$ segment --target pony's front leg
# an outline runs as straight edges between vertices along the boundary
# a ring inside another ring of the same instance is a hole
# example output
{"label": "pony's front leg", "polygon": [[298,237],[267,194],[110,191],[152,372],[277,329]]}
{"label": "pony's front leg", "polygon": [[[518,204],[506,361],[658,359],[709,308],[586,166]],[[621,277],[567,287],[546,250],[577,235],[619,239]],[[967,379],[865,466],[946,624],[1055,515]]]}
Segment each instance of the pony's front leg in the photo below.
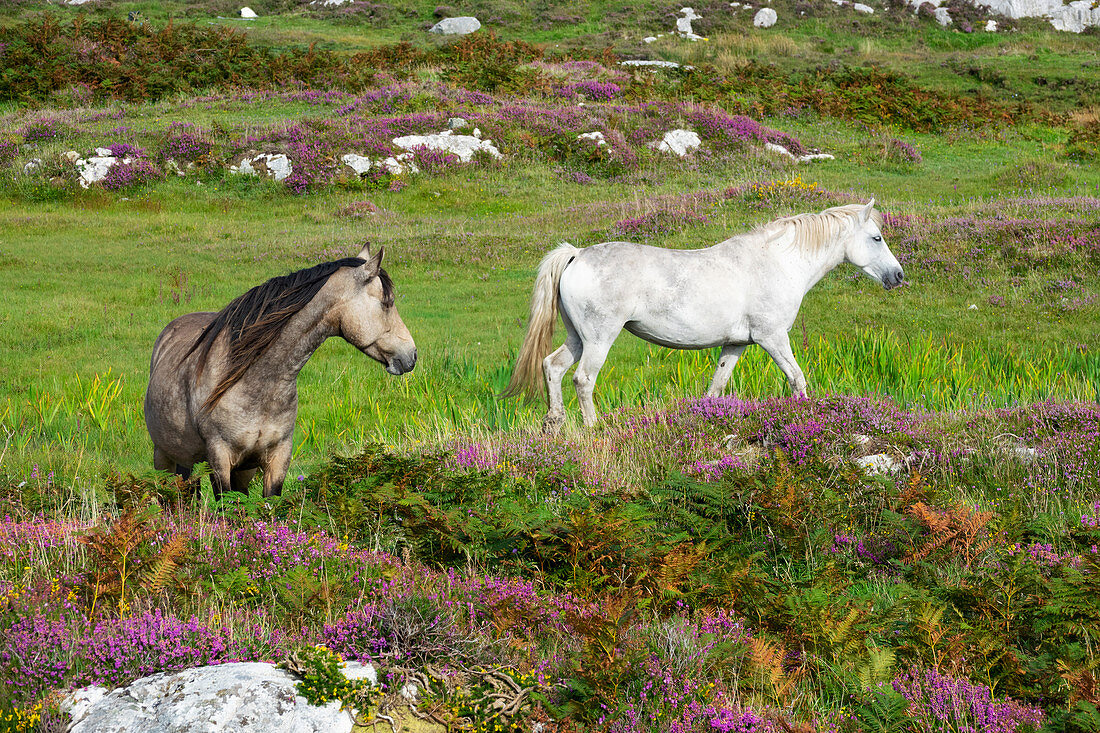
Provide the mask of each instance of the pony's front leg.
{"label": "pony's front leg", "polygon": [[807,384],[803,373],[795,359],[786,332],[761,338],[757,337],[756,341],[771,357],[787,378],[792,395],[796,397],[806,397]]}
{"label": "pony's front leg", "polygon": [[220,498],[225,493],[232,489],[232,461],[228,447],[223,445],[207,445],[207,462],[211,472],[210,476],[213,492],[215,499]]}
{"label": "pony's front leg", "polygon": [[711,384],[705,395],[709,397],[717,397],[722,395],[734,368],[746,345],[742,344],[727,345],[722,348]]}
{"label": "pony's front leg", "polygon": [[263,494],[264,498],[280,495],[291,458],[292,450],[292,440],[288,438],[274,447],[266,456],[261,466],[263,474]]}

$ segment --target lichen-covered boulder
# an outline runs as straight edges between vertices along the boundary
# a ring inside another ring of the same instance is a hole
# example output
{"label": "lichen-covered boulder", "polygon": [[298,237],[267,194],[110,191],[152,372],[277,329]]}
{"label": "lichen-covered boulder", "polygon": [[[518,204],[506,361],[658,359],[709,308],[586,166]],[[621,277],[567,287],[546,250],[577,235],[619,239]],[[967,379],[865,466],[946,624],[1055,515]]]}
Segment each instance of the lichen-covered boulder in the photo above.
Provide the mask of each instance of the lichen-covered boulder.
{"label": "lichen-covered boulder", "polygon": [[[266,663],[233,663],[151,675],[109,692],[101,687],[82,688],[67,698],[65,706],[71,717],[70,733],[256,733],[351,733],[353,718],[336,700],[323,707],[310,705],[296,690],[297,679],[286,671]],[[368,665],[349,663],[343,672],[350,678],[365,678],[376,684],[375,670]]]}
{"label": "lichen-covered boulder", "polygon": [[434,25],[428,32],[444,35],[466,35],[474,32],[480,29],[481,25],[480,21],[476,17],[468,16],[445,18]]}
{"label": "lichen-covered boulder", "polygon": [[700,147],[701,140],[698,134],[693,131],[684,129],[676,129],[665,133],[662,140],[653,142],[649,145],[661,152],[667,152],[682,157]]}

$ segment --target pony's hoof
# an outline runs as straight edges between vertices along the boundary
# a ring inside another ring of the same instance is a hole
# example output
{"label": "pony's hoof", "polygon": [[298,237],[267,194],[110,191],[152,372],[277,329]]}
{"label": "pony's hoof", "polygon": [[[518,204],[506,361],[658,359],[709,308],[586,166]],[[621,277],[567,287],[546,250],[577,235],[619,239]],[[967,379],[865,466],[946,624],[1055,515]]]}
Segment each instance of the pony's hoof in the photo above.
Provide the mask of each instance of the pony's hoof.
{"label": "pony's hoof", "polygon": [[558,434],[565,423],[565,416],[561,414],[548,413],[545,417],[542,426],[543,433],[548,434]]}

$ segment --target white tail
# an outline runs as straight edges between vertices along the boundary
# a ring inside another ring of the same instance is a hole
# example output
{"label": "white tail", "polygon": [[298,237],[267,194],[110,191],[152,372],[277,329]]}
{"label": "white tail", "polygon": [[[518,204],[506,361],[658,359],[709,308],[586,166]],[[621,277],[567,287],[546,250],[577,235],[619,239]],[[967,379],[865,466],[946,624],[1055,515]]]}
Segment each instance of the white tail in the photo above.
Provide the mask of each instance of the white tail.
{"label": "white tail", "polygon": [[542,374],[541,363],[545,356],[550,353],[558,308],[558,287],[562,273],[580,250],[568,243],[561,243],[544,257],[539,265],[532,295],[528,328],[519,352],[511,379],[501,396],[510,397],[525,393],[531,396],[545,392],[545,386]]}

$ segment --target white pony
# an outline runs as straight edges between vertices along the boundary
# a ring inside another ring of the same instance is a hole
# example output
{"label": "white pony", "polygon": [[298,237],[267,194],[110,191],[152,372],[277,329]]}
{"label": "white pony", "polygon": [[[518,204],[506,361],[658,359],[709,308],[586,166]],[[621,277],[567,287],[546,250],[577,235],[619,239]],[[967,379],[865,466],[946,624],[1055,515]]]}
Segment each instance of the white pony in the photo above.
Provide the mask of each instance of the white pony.
{"label": "white pony", "polygon": [[[582,250],[564,242],[545,256],[539,266],[532,298],[530,320],[506,396],[543,390],[536,369],[541,361],[550,406],[544,420],[544,430],[556,431],[565,421],[561,381],[568,368],[579,362],[573,378],[585,425],[595,424],[597,416],[592,397],[596,379],[614,340],[623,328],[643,339],[668,348],[695,349],[721,347],[717,368],[707,394],[720,396],[742,351],[750,344],[760,344],[782,370],[794,395],[805,395],[806,380],[793,355],[787,334],[793,325],[805,294],[826,274],[845,260],[890,290],[903,282],[903,270],[881,235],[882,218],[872,200],[867,203],[833,207],[821,212],[785,217],[701,250],[672,250],[624,242],[605,242]],[[560,312],[566,332],[565,343],[550,354],[556,311]]]}

